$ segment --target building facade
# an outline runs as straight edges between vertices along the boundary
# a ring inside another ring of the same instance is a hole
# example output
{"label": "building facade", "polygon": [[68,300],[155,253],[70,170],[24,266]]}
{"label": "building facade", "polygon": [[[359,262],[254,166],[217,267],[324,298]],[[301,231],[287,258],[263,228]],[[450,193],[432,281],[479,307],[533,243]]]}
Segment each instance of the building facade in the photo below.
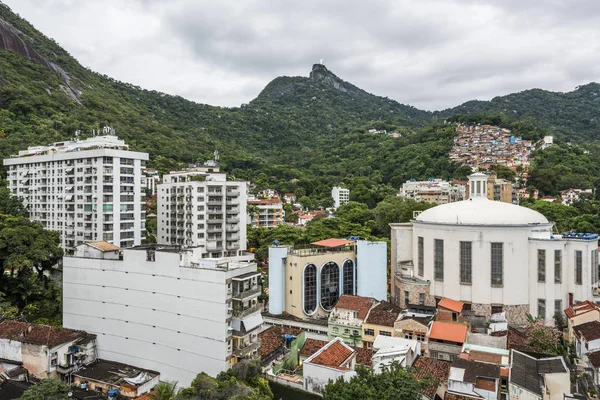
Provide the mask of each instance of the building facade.
{"label": "building facade", "polygon": [[270,199],[260,199],[248,200],[248,206],[249,214],[248,218],[252,227],[263,227],[271,229],[283,224],[284,222],[284,211],[283,204],[280,198],[275,197]]}
{"label": "building facade", "polygon": [[598,300],[598,235],[576,234],[555,235],[552,231],[553,225],[542,215],[530,209],[506,203],[488,200],[486,196],[487,175],[474,173],[470,178],[470,200],[435,207],[421,213],[409,224],[392,224],[392,295],[395,304],[401,304],[403,293],[411,299],[422,297],[426,305],[434,306],[443,297],[461,301],[469,305],[475,314],[486,316],[505,311],[509,324],[524,324],[528,313],[541,316],[551,322],[555,313],[574,301]]}
{"label": "building facade", "polygon": [[269,314],[280,315],[284,312],[299,318],[328,316],[342,294],[363,296],[383,300],[387,299],[387,246],[385,242],[356,241],[339,239],[328,239],[313,243],[309,248],[293,248],[289,246],[270,246],[269,251]]}
{"label": "building facade", "polygon": [[44,228],[61,233],[61,247],[69,254],[73,252],[75,247],[86,241],[106,241],[124,248],[141,244],[145,230],[145,216],[142,183],[142,171],[148,158],[148,153],[134,152],[121,140],[114,136],[96,136],[88,139],[53,143],[47,146],[30,147],[16,155],[4,160],[10,191],[21,199],[29,212],[30,219],[39,222]]}
{"label": "building facade", "polygon": [[466,190],[464,185],[455,185],[450,183],[450,182],[439,179],[430,178],[428,181],[418,181],[412,179],[404,183],[398,195],[398,196],[420,201],[433,202],[439,204],[445,204],[466,199],[465,198],[465,194]]}
{"label": "building facade", "polygon": [[349,202],[350,198],[350,190],[346,188],[338,187],[337,186],[332,188],[332,196],[334,203],[334,209],[336,209],[345,204]]}
{"label": "building facade", "polygon": [[246,200],[246,182],[227,181],[227,176],[215,166],[206,167],[192,167],[182,171],[175,171],[163,176],[163,183],[158,185],[157,204],[157,241],[160,244],[202,248],[203,257],[222,257],[235,256],[246,249],[246,229],[247,225]]}
{"label": "building facade", "polygon": [[63,323],[65,327],[85,330],[96,335],[100,358],[136,365],[141,368],[159,371],[164,379],[178,381],[181,386],[188,386],[200,371],[213,376],[226,369],[243,357],[254,357],[257,353],[259,327],[263,324],[257,299],[261,292],[258,280],[260,275],[250,256],[241,256],[234,259],[202,259],[199,248],[185,250],[163,247],[138,247],[122,250],[122,257],[116,259],[94,258],[97,253],[86,251],[87,245],[81,245],[73,257],[65,257],[63,263]]}

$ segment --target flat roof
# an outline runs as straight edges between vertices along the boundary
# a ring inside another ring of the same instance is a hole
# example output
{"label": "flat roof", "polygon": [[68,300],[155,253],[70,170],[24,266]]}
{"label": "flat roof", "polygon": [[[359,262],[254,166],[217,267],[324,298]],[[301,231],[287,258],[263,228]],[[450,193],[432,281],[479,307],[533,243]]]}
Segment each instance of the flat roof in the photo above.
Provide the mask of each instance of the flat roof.
{"label": "flat roof", "polygon": [[311,244],[313,245],[325,247],[338,247],[346,245],[355,243],[355,242],[351,240],[343,239],[330,238],[330,239],[321,240],[321,241],[312,242]]}

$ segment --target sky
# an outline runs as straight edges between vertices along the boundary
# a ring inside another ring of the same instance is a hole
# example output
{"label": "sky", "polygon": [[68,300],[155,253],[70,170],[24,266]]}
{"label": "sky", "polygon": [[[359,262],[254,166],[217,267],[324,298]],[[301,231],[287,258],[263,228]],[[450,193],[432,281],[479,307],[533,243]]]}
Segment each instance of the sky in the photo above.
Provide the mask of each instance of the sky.
{"label": "sky", "polygon": [[426,110],[446,109],[474,99],[488,100],[494,97],[533,88],[569,92],[579,85],[600,80],[600,30],[597,26],[600,4],[598,0],[354,0],[267,1],[263,0],[1,0],[46,35],[54,39],[85,66],[95,71],[144,88],[181,96],[202,103],[223,106],[238,106],[254,99],[270,81],[278,76],[309,76],[312,65],[321,61],[336,75],[369,92]]}

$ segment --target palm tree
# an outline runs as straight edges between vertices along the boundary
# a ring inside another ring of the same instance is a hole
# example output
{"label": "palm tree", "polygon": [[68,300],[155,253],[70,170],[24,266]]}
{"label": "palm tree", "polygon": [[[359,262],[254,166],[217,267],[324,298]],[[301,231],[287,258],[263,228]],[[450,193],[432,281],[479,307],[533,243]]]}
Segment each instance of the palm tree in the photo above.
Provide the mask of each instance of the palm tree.
{"label": "palm tree", "polygon": [[153,391],[150,396],[154,400],[175,400],[178,394],[177,385],[178,382],[174,381],[161,381],[154,387]]}

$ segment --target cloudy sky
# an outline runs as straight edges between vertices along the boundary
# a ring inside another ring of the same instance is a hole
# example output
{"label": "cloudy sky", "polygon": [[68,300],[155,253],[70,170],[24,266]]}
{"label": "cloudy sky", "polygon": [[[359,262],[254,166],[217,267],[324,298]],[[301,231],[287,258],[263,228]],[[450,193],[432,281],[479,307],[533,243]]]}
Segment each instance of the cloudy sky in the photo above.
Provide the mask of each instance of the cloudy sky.
{"label": "cloudy sky", "polygon": [[253,99],[269,81],[279,75],[308,76],[312,65],[322,59],[327,67],[342,78],[370,92],[429,110],[451,107],[472,99],[490,99],[495,96],[536,87],[556,91],[571,91],[577,85],[600,80],[600,30],[598,24],[600,1],[596,0],[365,0],[307,0],[295,1],[237,0],[1,0],[48,36],[53,38],[87,67],[120,80],[212,105],[235,106]]}

